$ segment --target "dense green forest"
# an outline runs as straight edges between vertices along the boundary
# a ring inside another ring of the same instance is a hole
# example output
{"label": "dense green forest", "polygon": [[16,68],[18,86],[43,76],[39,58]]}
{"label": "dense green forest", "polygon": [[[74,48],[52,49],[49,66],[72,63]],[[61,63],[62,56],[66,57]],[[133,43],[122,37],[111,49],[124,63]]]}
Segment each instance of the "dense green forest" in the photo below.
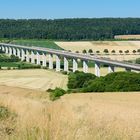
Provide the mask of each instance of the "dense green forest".
{"label": "dense green forest", "polygon": [[139,34],[140,34],[140,18],[95,18],[93,19],[58,19],[54,20],[36,19],[25,20],[25,19],[20,20],[6,19],[0,19],[0,38],[15,38],[34,39],[32,38],[41,39],[45,39],[66,40],[96,40],[113,39],[115,35]]}

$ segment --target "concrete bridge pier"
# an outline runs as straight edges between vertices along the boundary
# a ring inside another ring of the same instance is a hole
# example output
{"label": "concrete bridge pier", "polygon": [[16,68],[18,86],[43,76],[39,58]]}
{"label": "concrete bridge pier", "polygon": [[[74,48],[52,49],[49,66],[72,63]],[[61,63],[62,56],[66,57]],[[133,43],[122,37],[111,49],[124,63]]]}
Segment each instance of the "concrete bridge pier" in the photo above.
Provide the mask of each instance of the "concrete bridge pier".
{"label": "concrete bridge pier", "polygon": [[12,49],[13,48],[9,47],[9,54],[11,57],[12,53]]}
{"label": "concrete bridge pier", "polygon": [[24,49],[21,49],[21,60],[24,61],[25,59],[25,53]]}
{"label": "concrete bridge pier", "polygon": [[108,73],[116,72],[115,71],[115,67],[113,66],[109,66],[108,69]]}
{"label": "concrete bridge pier", "polygon": [[35,56],[34,51],[31,51],[31,63],[34,64],[35,64]]}
{"label": "concrete bridge pier", "polygon": [[88,61],[83,61],[83,71],[84,73],[88,73]]}
{"label": "concrete bridge pier", "polygon": [[29,50],[26,50],[26,62],[30,62],[30,54]]}
{"label": "concrete bridge pier", "polygon": [[43,67],[46,67],[47,66],[46,62],[47,64],[46,55],[47,54],[43,53],[43,65],[42,63]]}
{"label": "concrete bridge pier", "polygon": [[8,54],[9,52],[8,51],[8,47],[5,47],[5,53]]}
{"label": "concrete bridge pier", "polygon": [[69,66],[68,60],[65,56],[64,58],[64,71],[68,72],[69,71],[68,64]]}
{"label": "concrete bridge pier", "polygon": [[16,48],[13,48],[13,55],[16,56]]}
{"label": "concrete bridge pier", "polygon": [[20,49],[17,49],[17,55],[20,59],[21,58]]}
{"label": "concrete bridge pier", "polygon": [[49,54],[49,69],[53,69],[53,55],[51,54]]}
{"label": "concrete bridge pier", "polygon": [[40,65],[40,55],[38,51],[36,55],[37,61],[37,65]]}
{"label": "concrete bridge pier", "polygon": [[3,46],[2,45],[1,49],[4,53],[5,51],[5,47]]}
{"label": "concrete bridge pier", "polygon": [[95,62],[95,75],[98,77],[100,77],[100,64],[97,62]]}
{"label": "concrete bridge pier", "polygon": [[60,56],[56,55],[56,71],[59,72],[61,68],[60,67]]}
{"label": "concrete bridge pier", "polygon": [[2,45],[1,49],[4,53],[5,51],[5,47],[3,46]]}
{"label": "concrete bridge pier", "polygon": [[77,59],[73,59],[73,72],[77,71],[78,69],[78,63]]}

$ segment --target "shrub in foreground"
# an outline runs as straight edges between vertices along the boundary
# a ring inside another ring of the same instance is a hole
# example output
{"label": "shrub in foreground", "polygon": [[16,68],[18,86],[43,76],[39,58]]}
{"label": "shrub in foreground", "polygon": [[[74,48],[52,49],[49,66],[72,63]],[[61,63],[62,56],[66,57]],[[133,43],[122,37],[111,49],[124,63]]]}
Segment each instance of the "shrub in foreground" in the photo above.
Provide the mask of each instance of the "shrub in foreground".
{"label": "shrub in foreground", "polygon": [[50,95],[50,99],[53,101],[57,99],[58,99],[65,94],[66,94],[66,91],[60,88],[55,88],[57,89],[51,90]]}

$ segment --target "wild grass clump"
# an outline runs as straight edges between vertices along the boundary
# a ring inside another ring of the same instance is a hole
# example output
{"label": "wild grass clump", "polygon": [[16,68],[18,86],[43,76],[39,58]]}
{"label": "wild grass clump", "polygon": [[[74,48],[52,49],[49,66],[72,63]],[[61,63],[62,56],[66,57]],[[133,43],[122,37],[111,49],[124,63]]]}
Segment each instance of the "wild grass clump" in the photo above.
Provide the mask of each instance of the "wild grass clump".
{"label": "wild grass clump", "polygon": [[13,134],[14,134],[15,130],[16,120],[16,114],[10,111],[7,107],[1,106],[0,107],[0,139],[5,139]]}
{"label": "wild grass clump", "polygon": [[11,113],[8,109],[8,108],[1,106],[0,107],[0,120],[3,120],[8,118],[9,116],[10,118]]}

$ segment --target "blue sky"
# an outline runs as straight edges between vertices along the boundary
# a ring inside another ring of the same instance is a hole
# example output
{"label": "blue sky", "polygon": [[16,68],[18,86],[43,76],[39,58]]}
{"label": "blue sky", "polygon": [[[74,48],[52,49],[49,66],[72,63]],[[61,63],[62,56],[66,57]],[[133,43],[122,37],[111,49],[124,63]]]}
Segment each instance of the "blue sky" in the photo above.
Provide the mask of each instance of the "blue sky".
{"label": "blue sky", "polygon": [[0,0],[0,18],[15,18],[13,19],[34,18],[52,19],[65,18],[92,18],[97,17],[95,18],[104,17],[140,17],[140,0]]}

